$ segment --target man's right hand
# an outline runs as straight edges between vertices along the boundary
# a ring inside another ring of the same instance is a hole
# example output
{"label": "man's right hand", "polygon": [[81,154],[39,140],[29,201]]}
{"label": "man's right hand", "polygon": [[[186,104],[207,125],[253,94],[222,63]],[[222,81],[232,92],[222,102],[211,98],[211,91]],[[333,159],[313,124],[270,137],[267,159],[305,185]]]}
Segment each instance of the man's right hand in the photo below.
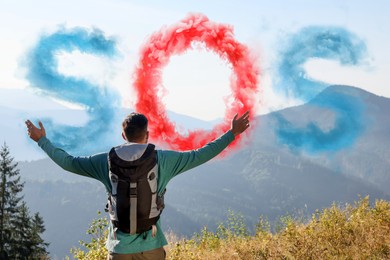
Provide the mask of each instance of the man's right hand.
{"label": "man's right hand", "polygon": [[238,114],[235,115],[232,121],[231,132],[236,136],[242,133],[250,126],[249,121],[249,111],[246,111],[241,117],[237,118]]}
{"label": "man's right hand", "polygon": [[38,142],[38,140],[46,135],[45,129],[42,123],[42,122],[39,121],[39,127],[41,128],[37,128],[30,120],[26,120],[25,123],[26,124],[29,137],[36,142]]}

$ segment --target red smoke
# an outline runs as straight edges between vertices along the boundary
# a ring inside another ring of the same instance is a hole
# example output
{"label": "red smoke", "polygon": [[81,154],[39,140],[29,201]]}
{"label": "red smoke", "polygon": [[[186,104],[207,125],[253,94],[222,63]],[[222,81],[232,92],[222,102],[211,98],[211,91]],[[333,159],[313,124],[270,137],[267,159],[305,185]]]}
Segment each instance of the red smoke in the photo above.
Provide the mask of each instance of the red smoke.
{"label": "red smoke", "polygon": [[[198,148],[218,137],[230,128],[232,118],[236,113],[240,115],[249,110],[252,119],[254,115],[259,72],[256,62],[246,46],[236,41],[233,36],[233,27],[212,22],[206,16],[199,14],[192,14],[178,23],[154,33],[149,40],[141,49],[140,60],[136,68],[134,85],[137,93],[136,111],[145,114],[149,120],[150,139],[167,145],[171,148],[184,151]],[[180,55],[188,49],[193,41],[203,42],[208,49],[219,55],[221,59],[228,61],[232,66],[233,73],[230,79],[232,92],[232,96],[226,103],[226,109],[223,123],[214,127],[212,131],[197,130],[189,131],[187,137],[179,134],[175,126],[168,118],[165,106],[159,99],[157,94],[162,87],[162,70],[168,63],[171,55]],[[238,142],[234,142],[235,147]]]}

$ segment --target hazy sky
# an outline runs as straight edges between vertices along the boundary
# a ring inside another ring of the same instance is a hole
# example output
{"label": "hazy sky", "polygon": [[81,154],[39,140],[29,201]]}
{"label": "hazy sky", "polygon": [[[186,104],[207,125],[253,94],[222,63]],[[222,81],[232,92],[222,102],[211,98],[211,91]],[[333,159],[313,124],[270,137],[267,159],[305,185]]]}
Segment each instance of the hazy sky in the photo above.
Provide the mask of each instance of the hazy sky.
{"label": "hazy sky", "polygon": [[[280,0],[266,1],[229,1],[225,0],[195,1],[168,1],[86,0],[81,1],[69,0],[52,1],[46,0],[0,0],[0,88],[16,88],[30,90],[29,83],[24,77],[24,69],[19,65],[23,60],[23,56],[37,41],[42,33],[55,32],[61,25],[67,28],[80,27],[101,29],[107,36],[116,38],[121,55],[118,59],[105,60],[78,52],[58,54],[59,71],[65,75],[82,77],[98,84],[103,84],[122,92],[123,106],[132,107],[135,101],[132,91],[132,74],[139,57],[139,49],[152,33],[181,20],[189,13],[202,13],[209,17],[211,21],[233,25],[236,39],[247,46],[259,56],[259,65],[262,69],[260,83],[262,104],[256,112],[260,113],[294,104],[294,101],[284,99],[272,91],[273,67],[286,37],[308,26],[338,26],[350,31],[365,41],[368,52],[367,61],[360,67],[343,67],[336,61],[310,60],[304,65],[310,76],[330,84],[346,84],[362,88],[381,96],[390,97],[390,52],[388,48],[390,44],[390,1],[384,0],[369,1],[361,0],[337,0],[315,1],[310,0],[284,1]],[[210,52],[195,50],[181,56],[174,56],[164,71],[163,84],[167,91],[164,101],[169,110],[207,120],[222,117],[225,108],[223,98],[230,94],[229,79],[230,72],[229,65]],[[27,101],[15,100],[7,100],[3,97],[0,106]],[[40,104],[27,104],[33,108]]]}

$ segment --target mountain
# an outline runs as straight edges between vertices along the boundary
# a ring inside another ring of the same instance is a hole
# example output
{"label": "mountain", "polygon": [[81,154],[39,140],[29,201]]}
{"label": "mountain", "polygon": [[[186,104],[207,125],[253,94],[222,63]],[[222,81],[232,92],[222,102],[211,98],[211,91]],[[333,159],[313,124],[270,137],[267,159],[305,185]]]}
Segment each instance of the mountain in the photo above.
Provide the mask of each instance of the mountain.
{"label": "mountain", "polygon": [[352,88],[333,86],[326,90],[322,95],[328,95],[332,92],[346,92],[350,95],[358,96],[364,105],[364,131],[353,146],[348,152],[340,151],[331,157],[327,156],[320,156],[311,160],[314,162],[349,176],[352,176],[369,182],[379,187],[383,192],[390,193],[390,122],[390,103],[388,98],[377,96],[365,91],[356,88]]}
{"label": "mountain", "polygon": [[[253,228],[261,214],[276,226],[279,217],[289,214],[295,217],[308,217],[317,210],[329,206],[333,203],[344,204],[358,200],[360,196],[370,196],[371,202],[377,199],[390,200],[389,181],[390,136],[389,132],[390,116],[387,112],[390,107],[390,99],[377,96],[357,88],[345,86],[331,86],[323,91],[313,100],[303,105],[290,108],[257,117],[253,123],[252,132],[243,143],[239,149],[222,158],[218,158],[208,163],[176,177],[168,186],[166,197],[167,208],[162,216],[164,230],[171,229],[178,235],[189,235],[206,225],[213,230],[221,221],[225,221],[229,209],[242,213],[249,228]],[[45,221],[47,230],[45,234],[50,244],[50,253],[63,257],[70,245],[77,246],[77,240],[82,239],[88,224],[105,205],[106,196],[102,185],[95,181],[65,172],[48,159],[43,159],[38,161],[21,162],[19,166],[26,183],[25,198],[32,211],[40,211]],[[341,100],[345,103],[351,97],[360,104],[359,115],[349,110],[344,114],[344,120],[348,120],[352,117],[360,128],[349,142],[342,147],[338,146],[334,149],[314,151],[294,147],[280,139],[277,132],[281,118],[288,121],[293,129],[301,129],[306,125],[317,125],[320,130],[327,134],[337,127],[337,109],[318,104],[332,104]],[[58,234],[63,234],[67,241],[58,239]]]}
{"label": "mountain", "polygon": [[[315,154],[301,153],[297,154],[299,158],[304,158],[318,165],[323,166],[336,172],[368,182],[374,185],[386,193],[390,192],[388,188],[390,184],[390,114],[386,112],[390,110],[390,99],[378,96],[354,87],[334,85],[329,87],[307,104],[300,106],[284,110],[268,115],[270,122],[274,119],[276,115],[282,115],[283,117],[292,119],[292,124],[297,124],[297,118],[315,121],[323,125],[329,124],[329,114],[325,111],[321,113],[312,112],[318,110],[317,103],[332,102],[337,99],[345,100],[349,97],[353,97],[356,103],[360,103],[361,110],[360,115],[355,115],[351,111],[347,111],[350,117],[357,117],[356,122],[360,124],[355,126],[361,129],[353,144],[342,149],[334,151]],[[261,130],[263,133],[272,128],[268,124],[266,129]],[[258,139],[261,135],[255,134]],[[277,142],[270,142],[274,144]]]}

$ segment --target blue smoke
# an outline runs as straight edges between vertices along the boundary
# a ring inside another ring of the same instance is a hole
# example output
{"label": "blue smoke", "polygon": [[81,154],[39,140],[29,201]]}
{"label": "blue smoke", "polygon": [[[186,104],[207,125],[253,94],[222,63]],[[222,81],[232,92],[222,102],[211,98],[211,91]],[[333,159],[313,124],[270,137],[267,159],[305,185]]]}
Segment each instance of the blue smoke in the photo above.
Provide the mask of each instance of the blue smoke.
{"label": "blue smoke", "polygon": [[366,56],[367,52],[365,43],[355,35],[345,29],[338,27],[322,27],[311,26],[302,29],[297,33],[286,39],[286,45],[280,53],[281,58],[276,65],[280,81],[275,85],[278,92],[283,93],[287,96],[296,98],[304,101],[308,101],[328,86],[326,83],[310,79],[303,67],[304,63],[311,58],[316,58],[336,60],[340,62],[340,64],[349,66],[361,64]]}
{"label": "blue smoke", "polygon": [[65,52],[71,52],[75,50],[94,55],[111,58],[116,57],[118,53],[115,40],[107,38],[99,29],[89,30],[81,28],[67,29],[62,28],[52,34],[41,36],[34,47],[28,53],[24,64],[27,68],[27,78],[30,82],[32,87],[47,96],[66,101],[71,103],[80,105],[86,109],[89,119],[85,126],[79,127],[59,125],[48,119],[41,120],[44,124],[49,138],[66,150],[74,154],[87,154],[105,150],[110,146],[105,135],[109,133],[112,129],[112,124],[117,111],[120,99],[118,94],[114,91],[105,87],[100,87],[86,80],[74,77],[61,75],[58,71],[58,64],[56,56],[60,51]]}
{"label": "blue smoke", "polygon": [[[344,86],[343,92],[335,90],[336,86],[326,90],[304,107],[314,107],[326,109],[330,109],[334,112],[335,116],[333,128],[328,131],[324,131],[318,126],[311,121],[303,128],[298,128],[288,121],[279,113],[274,114],[277,124],[276,133],[280,142],[287,145],[290,149],[295,150],[299,149],[313,154],[326,151],[330,152],[334,152],[352,145],[364,129],[364,125],[362,121],[362,116],[364,108],[363,104],[359,98],[354,96],[351,89]],[[320,115],[314,115],[314,117],[326,119]]]}
{"label": "blue smoke", "polygon": [[303,68],[304,63],[310,58],[318,58],[338,60],[343,65],[357,65],[361,64],[366,55],[366,47],[365,43],[353,34],[342,28],[334,27],[307,27],[290,37],[284,51],[281,52],[281,57],[277,70],[281,80],[276,85],[276,90],[283,93],[287,96],[305,101],[312,100],[306,107],[315,106],[328,109],[335,113],[335,120],[333,129],[325,132],[313,122],[309,122],[304,128],[299,128],[295,126],[287,120],[279,113],[274,114],[277,124],[275,131],[278,139],[281,143],[286,144],[289,148],[313,153],[324,152],[333,152],[353,145],[357,138],[363,132],[363,105],[359,99],[347,93],[341,93],[332,89],[333,93],[326,91],[315,97],[328,86],[326,83],[321,82],[310,79]]}

